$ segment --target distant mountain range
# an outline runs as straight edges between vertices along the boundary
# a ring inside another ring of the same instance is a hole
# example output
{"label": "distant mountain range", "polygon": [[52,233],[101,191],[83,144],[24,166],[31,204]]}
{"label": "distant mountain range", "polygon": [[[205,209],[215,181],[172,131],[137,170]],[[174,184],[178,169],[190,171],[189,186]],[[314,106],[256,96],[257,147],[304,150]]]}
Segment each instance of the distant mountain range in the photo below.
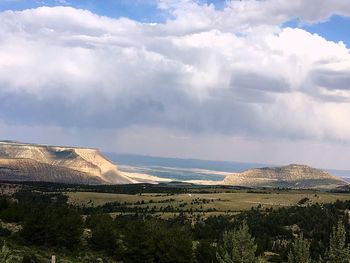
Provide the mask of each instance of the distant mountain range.
{"label": "distant mountain range", "polygon": [[[134,155],[126,155],[106,153],[107,158],[97,149],[66,146],[56,146],[32,144],[10,141],[0,141],[0,180],[21,181],[39,181],[82,184],[127,184],[144,182],[150,183],[178,181],[197,184],[245,186],[250,187],[275,187],[298,188],[332,188],[347,185],[345,181],[324,171],[306,166],[300,165],[292,165],[281,167],[267,167],[263,164],[198,160],[194,159],[187,159],[165,158]],[[119,164],[120,170],[112,161]]]}

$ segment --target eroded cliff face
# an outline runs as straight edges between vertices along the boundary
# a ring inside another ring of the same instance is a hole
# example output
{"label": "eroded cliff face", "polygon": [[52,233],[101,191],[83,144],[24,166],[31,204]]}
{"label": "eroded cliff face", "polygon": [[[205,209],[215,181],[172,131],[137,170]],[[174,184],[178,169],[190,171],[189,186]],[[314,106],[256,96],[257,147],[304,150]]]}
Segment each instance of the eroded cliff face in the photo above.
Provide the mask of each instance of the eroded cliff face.
{"label": "eroded cliff face", "polygon": [[82,184],[105,184],[106,182],[101,178],[96,176],[88,175],[86,173],[78,171],[64,167],[52,165],[40,162],[30,159],[23,159],[18,158],[14,159],[0,159],[0,180],[17,181],[35,181],[54,182],[59,183]]}
{"label": "eroded cliff face", "polygon": [[[46,164],[45,168],[49,175],[49,166],[52,166],[52,170],[64,172],[61,168],[66,169],[64,173],[68,173],[71,169],[71,173],[76,175],[78,174],[82,177],[87,177],[82,181],[86,182],[89,178],[93,180],[97,178],[100,183],[123,184],[136,182],[131,179],[121,174],[118,170],[117,166],[102,155],[97,149],[53,146],[29,144],[14,142],[0,142],[0,158],[5,165],[7,159],[11,159],[11,165],[15,167],[24,167],[27,163],[23,160],[31,160],[36,162],[39,164]],[[27,165],[31,167],[35,166],[33,162],[29,162]],[[56,178],[58,175],[56,172],[55,174]],[[35,177],[34,174],[29,176]],[[31,168],[28,173],[32,171]],[[16,162],[19,164],[16,166]]]}
{"label": "eroded cliff face", "polygon": [[340,186],[347,185],[347,182],[324,171],[304,165],[299,165],[293,164],[288,166],[276,167],[269,167],[265,168],[251,169],[241,173],[237,173],[227,176],[224,180],[224,184],[241,186],[256,187],[275,187],[298,188],[334,188]]}

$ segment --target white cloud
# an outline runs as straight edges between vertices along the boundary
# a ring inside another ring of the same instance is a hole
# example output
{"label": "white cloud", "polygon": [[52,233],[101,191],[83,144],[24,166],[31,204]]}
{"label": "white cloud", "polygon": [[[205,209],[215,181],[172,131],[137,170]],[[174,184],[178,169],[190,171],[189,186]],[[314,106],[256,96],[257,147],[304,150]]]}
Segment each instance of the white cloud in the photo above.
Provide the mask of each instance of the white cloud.
{"label": "white cloud", "polygon": [[271,27],[270,30],[277,26],[294,19],[300,20],[300,23],[315,23],[329,19],[333,15],[350,16],[350,6],[346,0],[335,0],[331,1],[327,0],[295,0],[291,1],[285,0],[228,0],[223,10],[216,10],[214,4],[205,4],[200,0],[158,0],[158,6],[171,14],[173,18],[168,21],[167,27],[179,31],[185,31],[189,32],[199,30],[207,30],[214,27],[233,32],[249,32],[255,28]]}
{"label": "white cloud", "polygon": [[159,7],[172,13],[173,17],[163,24],[150,24],[137,22],[125,18],[115,19],[98,16],[88,11],[65,7],[45,7],[17,12],[8,11],[0,13],[0,119],[8,123],[23,123],[29,125],[54,125],[63,127],[116,128],[126,128],[132,126],[151,126],[200,133],[264,137],[322,139],[333,141],[350,141],[350,94],[348,85],[350,66],[350,53],[343,43],[335,43],[300,29],[280,28],[280,24],[298,16],[305,22],[321,21],[333,14],[348,14],[350,8],[344,5],[344,1],[317,1],[318,8],[314,8],[315,1],[256,1],[230,1],[223,10],[218,10],[212,5],[198,4],[192,1],[159,1]]}

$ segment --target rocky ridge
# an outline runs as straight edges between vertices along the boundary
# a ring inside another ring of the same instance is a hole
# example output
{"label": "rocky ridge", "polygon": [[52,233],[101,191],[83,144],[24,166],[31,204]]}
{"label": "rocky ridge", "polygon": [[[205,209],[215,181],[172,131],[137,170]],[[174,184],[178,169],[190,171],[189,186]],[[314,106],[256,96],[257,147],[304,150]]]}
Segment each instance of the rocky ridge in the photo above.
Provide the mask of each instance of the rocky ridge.
{"label": "rocky ridge", "polygon": [[80,183],[84,184],[89,183],[123,184],[130,183],[134,183],[135,181],[122,174],[114,164],[105,157],[96,149],[72,147],[56,146],[29,144],[17,142],[2,141],[0,144],[0,179],[5,180],[12,180],[45,181],[53,182]]}
{"label": "rocky ridge", "polygon": [[348,185],[348,183],[342,179],[334,176],[322,170],[303,165],[291,164],[292,165],[277,167],[271,167],[251,169],[243,172],[229,175],[224,179],[223,184],[227,185],[231,185],[253,187],[269,187],[292,188],[335,188],[341,186]]}

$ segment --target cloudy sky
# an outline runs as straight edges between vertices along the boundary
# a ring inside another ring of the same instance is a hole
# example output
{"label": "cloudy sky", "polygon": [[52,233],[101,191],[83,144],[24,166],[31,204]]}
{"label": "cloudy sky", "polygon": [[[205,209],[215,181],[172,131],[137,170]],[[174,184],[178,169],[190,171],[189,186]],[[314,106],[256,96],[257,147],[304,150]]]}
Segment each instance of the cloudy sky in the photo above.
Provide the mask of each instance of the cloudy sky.
{"label": "cloudy sky", "polygon": [[347,0],[206,0],[80,0],[0,0],[0,138],[50,144],[76,145],[98,147],[104,151],[205,159],[270,163],[274,164],[303,163],[324,168],[350,169],[350,6]]}

